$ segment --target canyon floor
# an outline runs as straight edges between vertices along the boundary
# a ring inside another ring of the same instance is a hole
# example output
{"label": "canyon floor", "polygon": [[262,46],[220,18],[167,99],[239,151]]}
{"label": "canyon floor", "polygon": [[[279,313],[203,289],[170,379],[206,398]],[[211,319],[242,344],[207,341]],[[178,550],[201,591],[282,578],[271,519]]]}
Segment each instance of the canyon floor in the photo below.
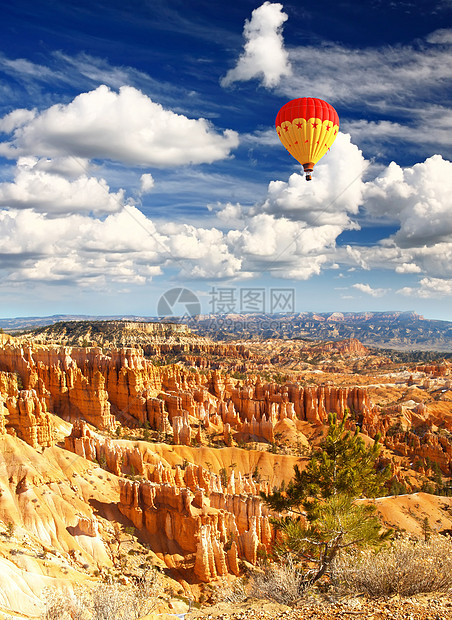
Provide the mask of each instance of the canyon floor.
{"label": "canyon floor", "polygon": [[327,431],[328,412],[348,417],[347,425],[370,444],[378,432],[382,439],[381,464],[392,468],[385,496],[374,500],[383,525],[422,538],[426,523],[432,532],[452,531],[452,365],[440,356],[426,364],[421,356],[406,363],[352,339],[318,342],[301,338],[233,341],[218,341],[192,333],[186,325],[101,321],[64,323],[14,336],[0,334],[0,613],[6,618],[43,618],[46,604],[62,592],[70,596],[111,582],[130,592],[147,580],[155,596],[154,605],[135,618],[188,613],[188,599],[197,604],[185,618],[334,618],[354,616],[406,618],[451,618],[452,610],[448,596],[365,602],[362,597],[304,602],[298,611],[261,601],[221,602],[221,595],[239,578],[251,574],[275,541],[269,511],[258,495],[291,480],[294,464],[302,468]]}

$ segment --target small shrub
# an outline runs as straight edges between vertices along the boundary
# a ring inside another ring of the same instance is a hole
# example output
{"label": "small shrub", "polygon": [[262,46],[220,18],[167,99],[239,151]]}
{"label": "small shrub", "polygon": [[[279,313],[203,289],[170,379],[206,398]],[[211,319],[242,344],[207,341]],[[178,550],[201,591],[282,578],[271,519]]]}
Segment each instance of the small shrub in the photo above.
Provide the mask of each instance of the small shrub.
{"label": "small shrub", "polygon": [[373,597],[394,595],[411,596],[418,593],[445,592],[452,588],[452,539],[437,534],[430,536],[428,540],[413,540],[406,536],[395,539],[389,547],[385,547],[377,551],[368,548],[363,551],[339,555],[334,561],[331,575],[333,584],[350,592],[363,592]]}
{"label": "small shrub", "polygon": [[403,495],[408,493],[408,489],[404,483],[394,479],[391,483],[390,486],[389,490],[389,494],[394,496]]}
{"label": "small shrub", "polygon": [[241,603],[246,600],[248,595],[247,593],[246,580],[243,578],[239,578],[230,583],[225,580],[215,587],[211,596],[211,602],[214,604],[221,602],[237,603]]}
{"label": "small shrub", "polygon": [[92,591],[91,597],[92,603],[92,620],[128,620],[132,617],[129,613],[129,606],[130,602],[126,593],[120,589],[112,585],[101,585]]}
{"label": "small shrub", "polygon": [[265,567],[262,572],[256,572],[253,574],[250,586],[250,594],[255,597],[269,599],[288,606],[295,606],[298,602],[304,589],[303,571],[296,566],[290,557],[283,562],[271,564]]}
{"label": "small shrub", "polygon": [[43,616],[43,620],[136,620],[151,613],[155,608],[158,600],[159,586],[156,572],[151,570],[145,570],[141,578],[137,579],[133,585],[125,586],[112,583],[101,584],[91,590],[85,589],[72,594],[55,590],[48,590],[44,592],[45,600],[45,612]]}
{"label": "small shrub", "polygon": [[220,479],[223,487],[227,487],[228,482],[229,478],[227,470],[225,467],[222,467],[219,472]]}
{"label": "small shrub", "polygon": [[150,440],[150,427],[149,422],[150,421],[146,420],[143,425],[142,438],[146,442]]}
{"label": "small shrub", "polygon": [[12,538],[14,534],[15,530],[15,526],[13,522],[12,521],[8,521],[6,525],[6,535],[8,538]]}
{"label": "small shrub", "polygon": [[17,382],[17,386],[18,390],[23,390],[24,388],[24,387],[23,383],[22,378],[18,372],[16,371],[15,373]]}
{"label": "small shrub", "polygon": [[107,469],[107,460],[105,454],[101,454],[98,459],[98,462],[101,468],[106,469]]}
{"label": "small shrub", "polygon": [[92,616],[88,611],[86,607],[86,598],[80,594],[71,594],[53,589],[45,590],[45,611],[42,617],[45,620],[90,620]]}

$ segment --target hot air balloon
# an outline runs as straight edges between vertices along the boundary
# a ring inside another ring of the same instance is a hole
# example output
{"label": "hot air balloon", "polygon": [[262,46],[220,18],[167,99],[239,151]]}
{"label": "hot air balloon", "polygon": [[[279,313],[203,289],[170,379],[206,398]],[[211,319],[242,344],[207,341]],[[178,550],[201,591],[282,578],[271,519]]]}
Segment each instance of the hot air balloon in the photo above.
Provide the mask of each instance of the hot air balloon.
{"label": "hot air balloon", "polygon": [[335,109],[329,104],[321,99],[305,97],[292,100],[287,103],[279,110],[275,122],[276,130],[282,143],[292,156],[303,165],[307,181],[311,180],[311,176],[314,166],[327,152],[336,138],[339,128],[339,118]]}

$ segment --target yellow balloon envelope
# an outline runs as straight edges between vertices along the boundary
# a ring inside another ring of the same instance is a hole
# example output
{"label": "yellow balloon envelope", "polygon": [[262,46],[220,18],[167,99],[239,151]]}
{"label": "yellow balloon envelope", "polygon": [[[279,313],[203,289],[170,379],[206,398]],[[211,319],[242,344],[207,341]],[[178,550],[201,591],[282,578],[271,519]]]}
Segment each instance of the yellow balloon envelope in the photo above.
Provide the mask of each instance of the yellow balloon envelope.
{"label": "yellow balloon envelope", "polygon": [[289,101],[279,110],[275,123],[277,133],[282,143],[292,156],[303,165],[307,180],[311,180],[311,174],[315,165],[327,152],[336,138],[339,128],[339,118],[335,109],[325,101],[315,98],[300,98]]}

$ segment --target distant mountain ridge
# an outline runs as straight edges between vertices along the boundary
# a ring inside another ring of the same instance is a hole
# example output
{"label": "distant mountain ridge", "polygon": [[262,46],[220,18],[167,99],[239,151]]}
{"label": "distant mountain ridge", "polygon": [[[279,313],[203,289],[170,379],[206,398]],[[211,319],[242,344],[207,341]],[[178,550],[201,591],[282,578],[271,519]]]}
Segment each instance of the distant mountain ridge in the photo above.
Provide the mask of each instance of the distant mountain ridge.
{"label": "distant mountain ridge", "polygon": [[411,350],[452,352],[452,322],[426,319],[414,312],[379,312],[345,313],[303,313],[288,315],[225,315],[221,317],[214,315],[200,317],[188,323],[193,331],[212,338],[234,339],[260,337],[264,339],[273,337],[302,338],[317,340],[341,340],[349,338],[356,338],[367,346],[405,351]]}
{"label": "distant mountain ridge", "polygon": [[234,314],[224,315],[212,314],[195,317],[148,317],[132,315],[104,316],[76,315],[56,315],[45,317],[21,317],[0,319],[0,328],[8,332],[32,330],[62,322],[83,321],[87,322],[110,321],[124,321],[154,323],[162,322],[185,323],[196,334],[218,340],[228,340],[266,338],[300,338],[316,340],[341,340],[355,337],[368,346],[406,351],[410,350],[452,352],[452,322],[426,319],[414,312],[389,312],[382,312],[342,313],[343,312],[279,314]]}

